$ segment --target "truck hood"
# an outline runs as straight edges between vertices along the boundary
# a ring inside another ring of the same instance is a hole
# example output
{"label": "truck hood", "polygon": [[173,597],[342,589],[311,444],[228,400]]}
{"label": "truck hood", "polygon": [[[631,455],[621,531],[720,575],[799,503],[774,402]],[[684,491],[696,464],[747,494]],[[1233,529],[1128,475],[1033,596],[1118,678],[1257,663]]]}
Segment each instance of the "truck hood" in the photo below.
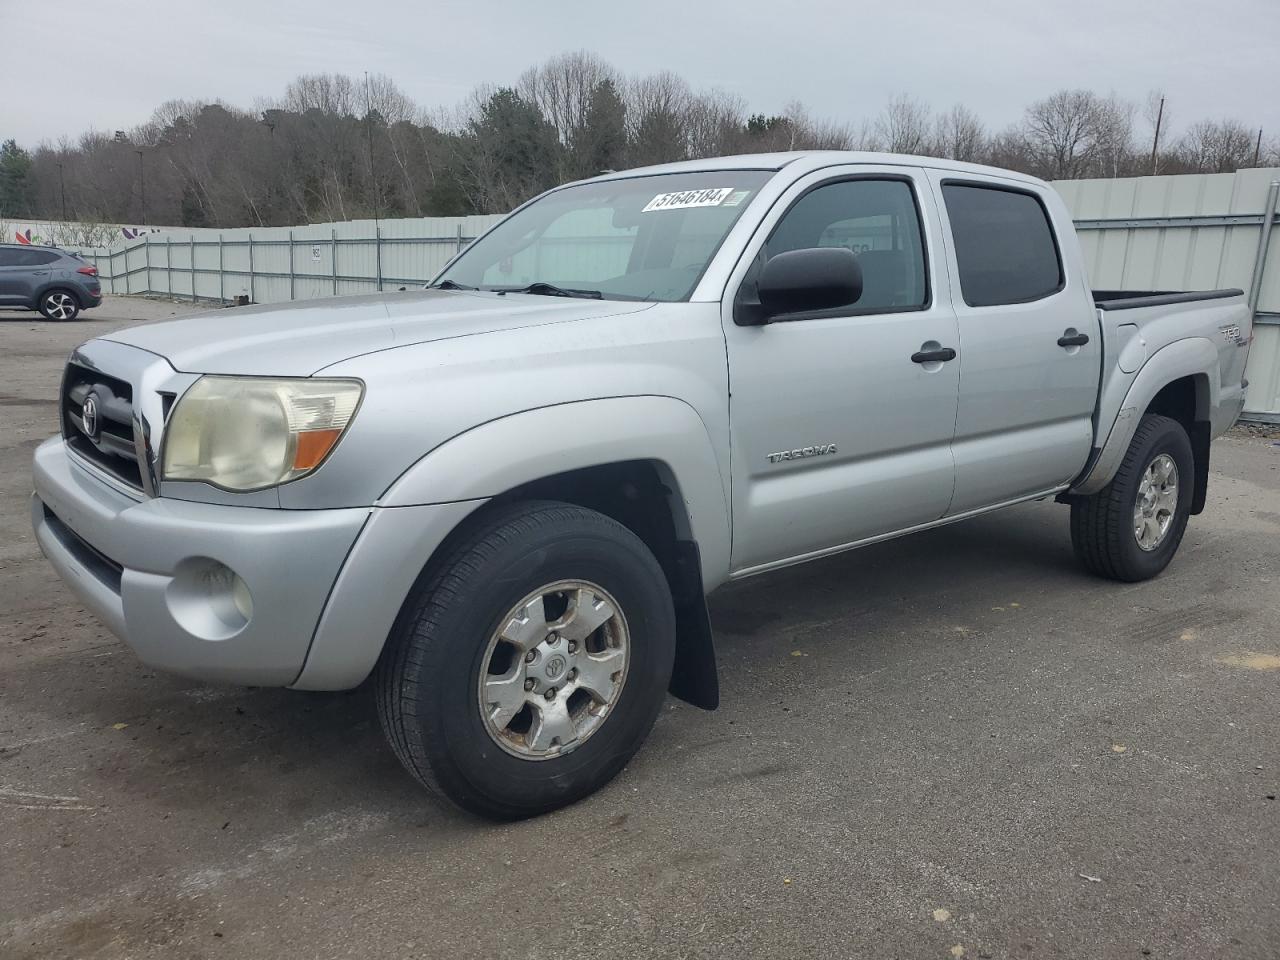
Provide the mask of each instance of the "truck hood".
{"label": "truck hood", "polygon": [[180,372],[272,376],[308,376],[332,364],[364,354],[414,344],[526,327],[636,312],[652,305],[644,302],[592,300],[484,292],[427,290],[217,310],[181,319],[148,324],[117,331],[102,337],[163,356]]}

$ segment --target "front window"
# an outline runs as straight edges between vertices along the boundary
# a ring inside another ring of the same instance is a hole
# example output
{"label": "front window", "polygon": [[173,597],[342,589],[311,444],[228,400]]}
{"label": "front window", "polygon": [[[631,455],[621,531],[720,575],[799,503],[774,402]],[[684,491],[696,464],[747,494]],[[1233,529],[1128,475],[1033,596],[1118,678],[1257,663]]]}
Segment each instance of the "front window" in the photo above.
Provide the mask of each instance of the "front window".
{"label": "front window", "polygon": [[678,301],[687,299],[732,226],[772,173],[765,171],[733,170],[727,171],[663,175],[586,183],[555,191],[517,212],[469,247],[434,283],[489,290],[518,290],[540,284],[574,295],[631,300]]}
{"label": "front window", "polygon": [[930,302],[921,225],[911,186],[905,180],[860,178],[824,184],[803,195],[786,213],[766,242],[765,260],[786,251],[804,248],[842,246],[852,250],[860,263],[864,290],[852,309],[861,312],[887,312],[922,309]]}

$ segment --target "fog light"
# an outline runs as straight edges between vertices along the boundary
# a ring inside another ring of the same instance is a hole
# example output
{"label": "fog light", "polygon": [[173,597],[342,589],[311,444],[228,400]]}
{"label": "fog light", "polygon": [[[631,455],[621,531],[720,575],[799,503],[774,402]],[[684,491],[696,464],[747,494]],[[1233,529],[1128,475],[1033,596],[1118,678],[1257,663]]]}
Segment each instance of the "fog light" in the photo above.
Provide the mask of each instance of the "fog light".
{"label": "fog light", "polygon": [[205,640],[224,640],[236,635],[247,625],[253,614],[253,601],[248,585],[231,568],[211,558],[188,558],[178,565],[166,591],[167,605],[176,622],[192,635]]}

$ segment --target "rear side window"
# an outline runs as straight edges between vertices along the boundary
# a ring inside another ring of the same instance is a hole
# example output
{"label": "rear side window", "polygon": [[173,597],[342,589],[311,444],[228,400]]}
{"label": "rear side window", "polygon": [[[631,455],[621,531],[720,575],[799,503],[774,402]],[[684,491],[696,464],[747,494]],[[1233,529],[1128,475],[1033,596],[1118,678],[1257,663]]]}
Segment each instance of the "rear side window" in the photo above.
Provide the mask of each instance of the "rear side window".
{"label": "rear side window", "polygon": [[54,262],[59,259],[60,254],[55,251],[28,249],[9,248],[0,250],[0,266],[33,266],[46,265]]}
{"label": "rear side window", "polygon": [[989,306],[1030,302],[1053,294],[1063,287],[1063,272],[1056,242],[1046,210],[1034,195],[1018,191],[956,183],[943,183],[943,193],[952,232],[963,297],[968,306]]}

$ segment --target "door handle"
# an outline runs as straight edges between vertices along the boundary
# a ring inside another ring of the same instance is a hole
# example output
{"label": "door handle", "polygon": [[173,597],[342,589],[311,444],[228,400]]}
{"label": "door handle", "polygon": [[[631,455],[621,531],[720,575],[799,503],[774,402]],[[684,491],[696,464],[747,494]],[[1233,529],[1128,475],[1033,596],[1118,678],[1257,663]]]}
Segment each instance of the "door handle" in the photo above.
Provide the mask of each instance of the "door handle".
{"label": "door handle", "polygon": [[944,362],[952,360],[958,355],[953,348],[947,347],[926,351],[919,351],[911,355],[911,362],[921,364],[936,362]]}
{"label": "door handle", "polygon": [[1058,346],[1063,347],[1073,347],[1086,345],[1089,341],[1088,335],[1083,333],[1077,333],[1073,335],[1065,335],[1057,339]]}

